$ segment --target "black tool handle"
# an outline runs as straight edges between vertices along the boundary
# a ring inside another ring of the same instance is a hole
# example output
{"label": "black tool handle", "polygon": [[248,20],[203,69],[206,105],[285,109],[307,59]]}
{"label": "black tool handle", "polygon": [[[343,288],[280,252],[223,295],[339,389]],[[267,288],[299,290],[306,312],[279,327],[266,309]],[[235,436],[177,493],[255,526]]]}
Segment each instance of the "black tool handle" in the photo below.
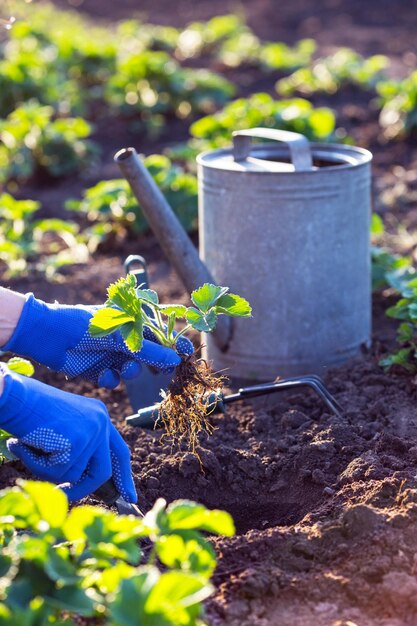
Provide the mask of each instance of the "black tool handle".
{"label": "black tool handle", "polygon": [[94,493],[95,496],[102,501],[109,507],[114,505],[120,496],[120,495],[112,478],[110,478],[97,489]]}

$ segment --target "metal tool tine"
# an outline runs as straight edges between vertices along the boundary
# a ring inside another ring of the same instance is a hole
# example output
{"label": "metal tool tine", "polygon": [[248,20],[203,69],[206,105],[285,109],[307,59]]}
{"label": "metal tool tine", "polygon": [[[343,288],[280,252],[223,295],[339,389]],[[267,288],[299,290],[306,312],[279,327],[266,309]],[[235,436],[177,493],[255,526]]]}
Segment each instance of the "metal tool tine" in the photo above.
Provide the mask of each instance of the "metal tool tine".
{"label": "metal tool tine", "polygon": [[320,377],[312,374],[313,375],[307,375],[292,379],[294,380],[305,381],[309,381],[312,387],[314,387],[318,394],[320,388],[320,395],[326,397],[328,401],[328,406],[332,408],[333,411],[340,415],[343,413],[342,407],[330,392]]}
{"label": "metal tool tine", "polygon": [[[280,389],[290,389],[302,386],[309,386],[317,393],[329,409],[340,417],[344,411],[326,388],[323,383],[318,381],[315,377],[305,376],[291,378],[278,380],[273,383],[267,383],[241,389],[239,389],[239,396],[242,398],[254,397],[271,394]],[[231,396],[230,401],[237,399],[236,395],[232,398]],[[227,396],[225,400],[227,404]]]}

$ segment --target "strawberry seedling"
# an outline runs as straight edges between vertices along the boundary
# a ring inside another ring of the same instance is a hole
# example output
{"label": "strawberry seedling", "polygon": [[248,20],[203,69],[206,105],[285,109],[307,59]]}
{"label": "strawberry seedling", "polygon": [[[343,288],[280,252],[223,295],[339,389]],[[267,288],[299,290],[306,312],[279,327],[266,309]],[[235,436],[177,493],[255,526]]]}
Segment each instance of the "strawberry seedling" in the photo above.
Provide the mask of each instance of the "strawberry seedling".
{"label": "strawberry seedling", "polygon": [[[251,307],[245,299],[235,294],[230,294],[228,288],[207,283],[190,294],[193,306],[187,307],[180,304],[160,304],[156,291],[136,287],[136,279],[132,274],[109,286],[108,291],[108,299],[103,307],[94,314],[89,327],[90,334],[95,337],[104,337],[116,331],[120,331],[127,347],[134,352],[140,351],[143,343],[143,333],[145,328],[151,330],[159,343],[180,353],[178,346],[178,339],[192,329],[201,332],[211,332],[215,330],[218,316],[251,317]],[[207,419],[207,406],[205,400],[208,393],[219,390],[225,377],[213,373],[207,363],[193,355],[182,355],[182,360],[176,370],[171,384],[167,392],[163,392],[163,398],[159,408],[159,414],[168,434],[177,440],[186,439],[194,451],[199,434],[202,430],[210,434],[211,428]],[[177,320],[185,320],[185,326],[178,332],[174,331]]]}

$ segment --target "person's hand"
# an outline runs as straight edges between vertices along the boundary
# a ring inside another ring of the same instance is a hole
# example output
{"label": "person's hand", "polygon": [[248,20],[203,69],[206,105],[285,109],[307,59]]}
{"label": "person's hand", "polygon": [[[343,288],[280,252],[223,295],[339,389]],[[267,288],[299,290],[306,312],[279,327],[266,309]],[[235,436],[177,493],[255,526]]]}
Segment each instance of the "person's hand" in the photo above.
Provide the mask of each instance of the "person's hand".
{"label": "person's hand", "polygon": [[71,394],[9,371],[4,364],[0,364],[0,373],[3,377],[4,387],[0,399],[0,427],[14,436],[6,442],[11,453],[22,461],[37,478],[58,484],[69,483],[64,489],[70,500],[77,500],[94,491],[112,476],[118,492],[129,502],[137,502],[137,497],[131,473],[129,449],[111,422],[106,407],[101,401]]}
{"label": "person's hand", "polygon": [[[95,309],[81,305],[71,306],[48,304],[36,299],[33,294],[29,294],[15,330],[10,340],[2,347],[2,351],[10,351],[34,360],[56,371],[60,371],[70,378],[80,375],[88,380],[105,387],[114,388],[120,381],[120,377],[127,379],[136,377],[140,373],[141,361],[164,372],[172,371],[180,362],[180,357],[175,351],[159,345],[152,332],[145,328],[143,348],[138,352],[133,354],[125,345],[120,332],[101,338],[91,338],[88,329],[89,323]],[[192,343],[182,336],[178,341],[177,348],[180,353],[189,354],[193,352]]]}

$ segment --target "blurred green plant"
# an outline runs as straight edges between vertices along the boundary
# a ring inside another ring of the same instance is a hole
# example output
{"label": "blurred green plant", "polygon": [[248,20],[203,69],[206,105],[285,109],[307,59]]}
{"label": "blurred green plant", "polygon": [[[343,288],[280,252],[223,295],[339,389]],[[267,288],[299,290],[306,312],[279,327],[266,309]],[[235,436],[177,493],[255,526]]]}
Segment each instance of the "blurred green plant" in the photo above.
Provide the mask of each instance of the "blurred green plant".
{"label": "blurred green plant", "polygon": [[371,249],[372,259],[372,282],[374,290],[389,287],[393,293],[400,296],[396,304],[386,309],[386,316],[401,320],[397,333],[396,340],[400,347],[397,351],[389,354],[380,360],[379,364],[387,371],[394,366],[399,366],[411,373],[417,372],[417,282],[416,273],[410,258],[392,253],[385,247],[378,245],[384,239],[385,231],[384,225],[380,216],[375,213],[372,217],[371,232],[371,237],[373,245]]}
{"label": "blurred green plant", "polygon": [[195,113],[206,113],[225,103],[234,93],[234,86],[223,77],[207,70],[198,70],[182,67],[164,51],[155,52],[147,51],[130,53],[118,59],[116,71],[106,85],[104,96],[109,105],[125,114],[138,116],[143,126],[156,133],[164,125],[166,116],[186,118]]}
{"label": "blurred green plant", "polygon": [[[148,225],[141,209],[133,195],[127,182],[123,179],[114,179],[101,182],[85,191],[81,200],[68,200],[65,205],[68,210],[80,212],[86,215],[89,222],[101,224],[106,227],[102,231],[102,239],[111,234],[142,233],[148,229]],[[194,175],[187,173],[180,165],[175,165],[164,155],[152,155],[145,158],[144,162],[157,184],[176,214],[184,228],[188,231],[194,231],[197,227],[197,181]]]}
{"label": "blurred green plant", "polygon": [[[42,626],[78,623],[79,616],[112,626],[179,626],[204,626],[202,602],[214,592],[209,580],[216,565],[216,556],[212,547],[203,537],[202,532],[230,536],[234,534],[234,524],[229,514],[218,510],[209,511],[203,505],[183,500],[167,505],[161,498],[143,519],[119,515],[91,506],[78,506],[69,511],[67,499],[63,491],[50,484],[19,480],[19,486],[0,492],[0,522],[2,589],[0,605],[0,626],[31,625]],[[151,551],[140,548],[137,542],[145,538],[151,544]]]}
{"label": "blurred green plant", "polygon": [[324,107],[314,108],[312,104],[306,100],[300,98],[285,100],[276,100],[267,93],[259,93],[246,98],[241,98],[232,102],[216,113],[202,118],[192,124],[190,128],[191,139],[185,144],[181,144],[167,151],[169,156],[173,159],[187,162],[189,169],[195,168],[195,157],[201,151],[225,147],[230,145],[233,131],[261,126],[267,128],[281,129],[301,133],[311,140],[328,140],[332,138],[335,128],[335,117],[331,109]]}
{"label": "blurred green plant", "polygon": [[311,95],[317,92],[335,93],[344,85],[356,85],[366,90],[374,89],[383,76],[382,72],[388,64],[388,58],[382,55],[376,55],[366,58],[349,48],[340,48],[332,55],[315,60],[310,67],[302,67],[288,77],[282,79],[277,82],[276,87],[279,94],[287,97],[297,92],[303,95]]}
{"label": "blurred green plant", "polygon": [[384,244],[384,240],[386,240],[384,223],[382,219],[378,214],[373,213],[371,223],[371,257],[372,279],[372,287],[373,291],[379,290],[397,284],[399,279],[405,275],[408,276],[411,268],[411,258],[393,253]]}
{"label": "blurred green plant", "polygon": [[417,127],[417,71],[414,71],[403,80],[399,81],[391,80],[380,81],[377,85],[377,91],[380,97],[379,101],[382,108],[380,115],[380,123],[383,129],[384,135],[389,139],[405,137],[416,133]]}
{"label": "blurred green plant", "polygon": [[49,106],[42,106],[36,101],[29,101],[16,109],[5,119],[0,121],[0,182],[5,183],[11,179],[21,182],[36,174],[44,172],[53,177],[64,176],[80,172],[86,167],[92,157],[97,153],[97,149],[93,143],[87,140],[91,132],[91,125],[82,118],[54,118],[54,109]]}
{"label": "blurred green plant", "polygon": [[40,209],[40,203],[30,200],[17,200],[7,193],[2,193],[0,197],[0,207],[2,218],[0,222],[0,263],[4,268],[3,276],[10,277],[22,274],[32,269],[36,269],[45,273],[46,277],[50,278],[63,266],[72,263],[84,263],[88,260],[89,250],[85,237],[79,233],[79,227],[75,223],[57,219],[35,219],[35,213]]}

